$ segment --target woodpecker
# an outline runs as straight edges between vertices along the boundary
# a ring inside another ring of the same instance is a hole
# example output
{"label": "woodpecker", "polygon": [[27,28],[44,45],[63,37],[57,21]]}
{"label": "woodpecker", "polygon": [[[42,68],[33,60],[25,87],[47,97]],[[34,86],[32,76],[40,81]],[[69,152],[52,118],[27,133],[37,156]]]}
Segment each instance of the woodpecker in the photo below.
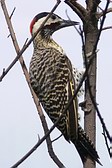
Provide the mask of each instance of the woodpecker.
{"label": "woodpecker", "polygon": [[[68,142],[72,142],[75,146],[80,156],[83,163],[85,162],[88,157],[89,157],[94,161],[98,162],[100,165],[99,157],[92,142],[86,134],[79,124],[78,117],[78,100],[76,96],[67,110],[63,115],[63,112],[70,99],[73,95],[75,91],[80,80],[81,73],[78,73],[77,69],[73,68],[72,63],[63,50],[61,46],[60,46],[53,40],[52,35],[53,33],[62,28],[75,25],[79,24],[77,22],[63,19],[57,15],[53,13],[41,29],[34,39],[33,42],[34,51],[31,59],[29,71],[30,80],[32,87],[37,95],[44,109],[54,124],[61,115],[63,116],[57,125],[57,127],[61,132],[64,137]],[[32,21],[30,25],[30,31],[32,36],[35,34],[42,23],[45,20],[49,13],[44,11],[43,13],[37,14]]]}

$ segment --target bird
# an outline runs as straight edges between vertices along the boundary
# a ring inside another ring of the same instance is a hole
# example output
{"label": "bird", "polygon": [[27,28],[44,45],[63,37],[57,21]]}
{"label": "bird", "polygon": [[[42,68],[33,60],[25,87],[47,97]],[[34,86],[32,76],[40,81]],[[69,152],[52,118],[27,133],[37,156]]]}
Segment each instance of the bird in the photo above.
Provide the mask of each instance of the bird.
{"label": "bird", "polygon": [[[33,40],[33,55],[30,62],[29,71],[30,82],[33,89],[39,99],[39,101],[47,114],[54,124],[62,114],[62,116],[56,127],[57,127],[64,137],[66,141],[70,142],[74,144],[78,152],[83,164],[88,157],[94,161],[98,162],[101,165],[98,154],[92,142],[79,123],[78,116],[78,99],[77,95],[69,106],[65,113],[63,113],[64,110],[71,98],[73,96],[82,75],[72,64],[70,60],[60,45],[53,39],[52,35],[57,31],[63,28],[71,26],[78,25],[79,23],[75,21],[67,20],[63,19],[55,13],[52,13],[48,20],[47,20]],[[41,12],[35,16],[31,22],[30,27],[30,32],[33,37],[43,22],[48,16],[50,12]]]}

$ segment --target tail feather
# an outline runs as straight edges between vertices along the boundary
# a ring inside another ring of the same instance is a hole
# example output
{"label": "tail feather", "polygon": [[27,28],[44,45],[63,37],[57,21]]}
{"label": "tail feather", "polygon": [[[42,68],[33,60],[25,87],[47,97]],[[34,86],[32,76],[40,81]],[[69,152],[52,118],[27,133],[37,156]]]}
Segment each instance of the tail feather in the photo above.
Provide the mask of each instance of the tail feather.
{"label": "tail feather", "polygon": [[72,142],[75,146],[81,158],[83,163],[85,162],[88,157],[92,159],[94,161],[95,161],[101,165],[102,165],[100,161],[99,162],[99,157],[97,151],[95,149],[94,145],[87,135],[81,127],[79,125],[78,130],[78,138],[77,140],[73,140],[72,138]]}

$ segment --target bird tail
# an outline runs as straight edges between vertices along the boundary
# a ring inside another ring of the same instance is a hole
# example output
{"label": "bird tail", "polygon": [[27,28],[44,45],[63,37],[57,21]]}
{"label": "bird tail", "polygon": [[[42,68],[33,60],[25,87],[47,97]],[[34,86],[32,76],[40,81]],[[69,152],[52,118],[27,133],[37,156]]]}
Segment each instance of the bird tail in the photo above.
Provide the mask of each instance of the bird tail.
{"label": "bird tail", "polygon": [[102,165],[100,161],[99,162],[99,157],[97,151],[95,149],[94,145],[87,135],[81,127],[80,125],[78,128],[78,139],[76,140],[73,139],[71,140],[72,142],[75,146],[81,158],[83,163],[85,162],[88,157],[92,159],[94,161],[95,161],[101,165]]}

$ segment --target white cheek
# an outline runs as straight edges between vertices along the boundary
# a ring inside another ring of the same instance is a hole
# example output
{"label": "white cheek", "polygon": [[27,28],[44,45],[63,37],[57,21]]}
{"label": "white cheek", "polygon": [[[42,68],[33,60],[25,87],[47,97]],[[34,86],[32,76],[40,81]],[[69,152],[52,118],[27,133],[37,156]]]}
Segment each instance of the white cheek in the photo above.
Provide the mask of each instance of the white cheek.
{"label": "white cheek", "polygon": [[46,17],[39,19],[34,25],[32,31],[34,33],[37,31],[45,19]]}
{"label": "white cheek", "polygon": [[[32,31],[34,33],[38,30],[41,25],[46,18],[48,16],[44,17],[38,20],[34,25]],[[56,21],[58,20],[54,20],[54,21],[50,19],[52,18],[49,18],[45,24],[46,25],[50,25],[52,21],[52,23],[58,22]],[[59,21],[61,20],[59,19],[58,19]]]}

